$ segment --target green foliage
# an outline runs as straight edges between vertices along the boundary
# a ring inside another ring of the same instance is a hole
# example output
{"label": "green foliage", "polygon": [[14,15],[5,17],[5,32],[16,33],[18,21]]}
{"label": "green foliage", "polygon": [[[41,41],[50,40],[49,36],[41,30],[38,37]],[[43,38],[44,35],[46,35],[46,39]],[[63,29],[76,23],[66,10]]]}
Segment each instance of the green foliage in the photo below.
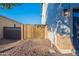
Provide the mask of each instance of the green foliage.
{"label": "green foliage", "polygon": [[11,8],[16,6],[21,4],[19,3],[0,3],[0,6],[3,8],[7,9],[11,9]]}

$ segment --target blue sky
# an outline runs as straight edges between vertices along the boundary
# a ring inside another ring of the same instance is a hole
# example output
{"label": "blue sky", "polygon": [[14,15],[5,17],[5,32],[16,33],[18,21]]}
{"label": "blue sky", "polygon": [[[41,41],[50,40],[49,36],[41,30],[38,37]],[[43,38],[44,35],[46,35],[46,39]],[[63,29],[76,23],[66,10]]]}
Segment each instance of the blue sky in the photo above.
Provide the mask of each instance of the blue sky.
{"label": "blue sky", "polygon": [[9,18],[13,19],[21,23],[26,24],[41,24],[41,4],[39,3],[27,3],[23,4],[16,6],[11,9],[7,10],[7,9],[0,8],[0,15],[5,16]]}

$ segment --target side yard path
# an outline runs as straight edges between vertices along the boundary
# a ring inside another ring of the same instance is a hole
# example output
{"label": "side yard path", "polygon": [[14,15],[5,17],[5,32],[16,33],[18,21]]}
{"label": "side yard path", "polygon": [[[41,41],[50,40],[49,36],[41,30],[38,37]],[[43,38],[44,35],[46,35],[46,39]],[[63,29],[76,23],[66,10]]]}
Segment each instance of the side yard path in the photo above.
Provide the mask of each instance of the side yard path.
{"label": "side yard path", "polygon": [[[65,56],[63,54],[59,53],[55,46],[54,45],[52,49],[55,51],[52,53],[49,52],[50,48],[50,41],[46,39],[32,39],[30,40],[20,40],[13,43],[11,43],[7,45],[3,46],[7,48],[8,46],[9,48],[9,49],[5,49],[1,52],[0,53],[1,56],[58,56],[62,55]],[[71,57],[72,54],[64,54],[69,56],[70,55]],[[1,51],[1,46],[0,49]],[[10,47],[11,47],[12,48],[10,48]]]}
{"label": "side yard path", "polygon": [[20,40],[10,40],[2,39],[4,40],[0,40],[0,53],[4,52],[13,48],[22,41]]}

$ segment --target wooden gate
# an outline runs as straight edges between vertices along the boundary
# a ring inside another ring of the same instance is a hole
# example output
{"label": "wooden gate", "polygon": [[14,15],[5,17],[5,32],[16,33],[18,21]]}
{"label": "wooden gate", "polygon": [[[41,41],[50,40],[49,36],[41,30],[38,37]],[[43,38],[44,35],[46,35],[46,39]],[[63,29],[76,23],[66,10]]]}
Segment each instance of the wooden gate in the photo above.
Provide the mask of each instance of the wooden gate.
{"label": "wooden gate", "polygon": [[4,27],[3,30],[3,35],[4,39],[21,39],[21,28],[19,27]]}

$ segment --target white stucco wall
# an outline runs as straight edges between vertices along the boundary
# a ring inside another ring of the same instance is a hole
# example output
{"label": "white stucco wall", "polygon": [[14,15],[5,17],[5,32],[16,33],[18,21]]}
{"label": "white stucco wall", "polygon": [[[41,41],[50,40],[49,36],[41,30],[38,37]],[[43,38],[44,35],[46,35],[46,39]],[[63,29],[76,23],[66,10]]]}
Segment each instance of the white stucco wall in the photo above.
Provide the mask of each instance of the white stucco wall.
{"label": "white stucco wall", "polygon": [[[61,7],[61,5],[60,4],[53,4],[53,3],[48,4],[48,8],[47,8],[47,18],[46,18],[46,23],[48,25],[48,31],[50,32],[48,34],[49,39],[52,42],[52,44],[54,44],[60,50],[60,52],[65,53],[69,52],[69,53],[72,52],[72,44],[71,44],[71,38],[69,37],[70,35],[68,36],[68,38],[65,37],[67,35],[62,33],[63,29],[59,28],[62,27],[65,28],[65,26],[62,25],[62,26],[59,25],[64,24],[66,25],[65,23],[61,23],[66,21],[66,18],[64,17],[63,12],[65,11],[63,10],[64,9],[64,6]],[[70,17],[68,18],[68,23],[73,23],[71,22],[71,18]],[[57,30],[56,33],[54,34],[54,31],[56,30],[56,27],[57,27]],[[59,23],[58,23],[58,27],[57,27],[57,22],[59,21]],[[53,29],[51,30],[51,28]],[[59,35],[58,37],[57,35]],[[61,22],[61,21],[63,21]],[[67,45],[69,45],[67,46]],[[59,20],[60,20],[60,21]],[[67,28],[67,27],[66,27]],[[70,30],[69,30],[70,31]],[[63,35],[62,34],[63,34]],[[63,39],[64,38],[64,39]]]}
{"label": "white stucco wall", "polygon": [[48,3],[43,3],[42,10],[42,24],[46,24],[46,15]]}

